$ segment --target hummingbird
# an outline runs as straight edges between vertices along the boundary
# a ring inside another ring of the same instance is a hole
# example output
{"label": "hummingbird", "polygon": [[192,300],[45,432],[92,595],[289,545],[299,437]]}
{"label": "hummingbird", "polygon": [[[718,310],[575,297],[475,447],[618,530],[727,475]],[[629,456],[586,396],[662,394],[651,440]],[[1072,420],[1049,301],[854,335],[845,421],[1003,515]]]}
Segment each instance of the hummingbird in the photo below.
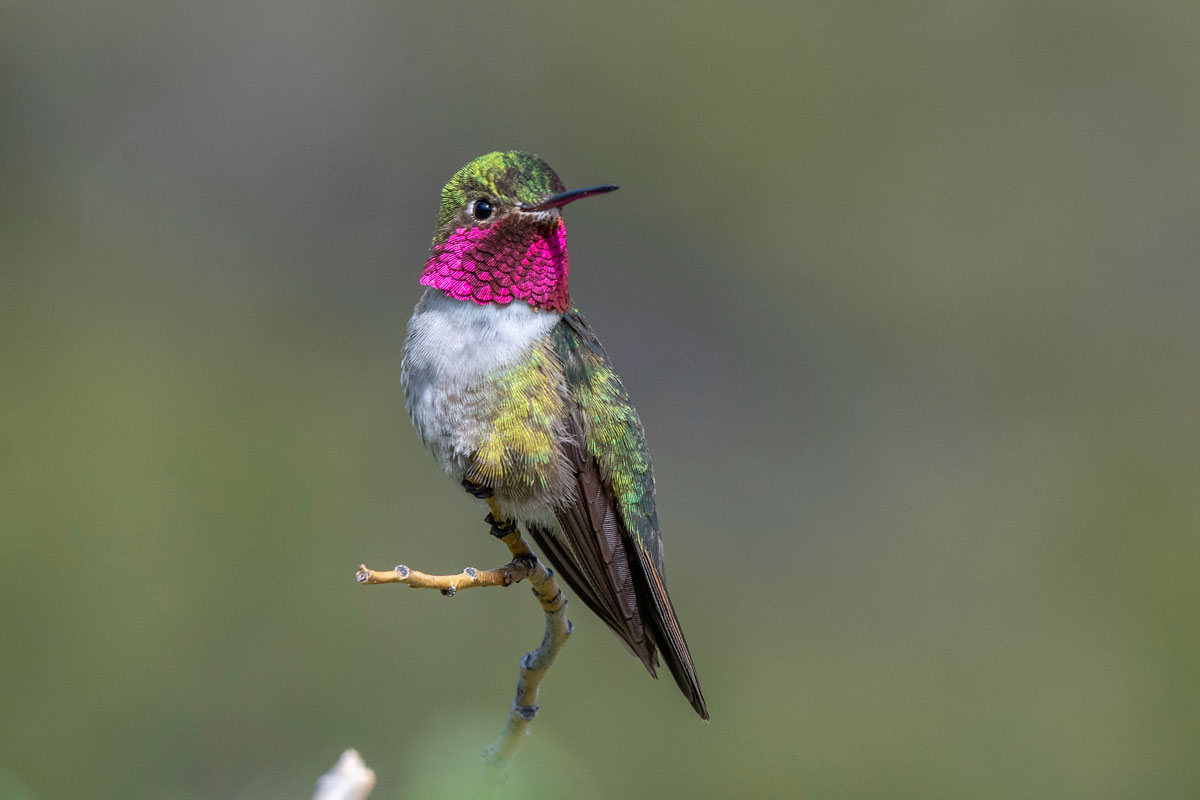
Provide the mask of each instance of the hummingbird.
{"label": "hummingbird", "polygon": [[659,653],[691,706],[706,720],[709,714],[686,641],[664,583],[664,558],[654,495],[654,481],[642,423],[600,342],[568,294],[569,261],[562,210],[576,200],[617,190],[611,184],[568,190],[555,172],[540,156],[505,150],[480,156],[459,169],[443,188],[431,252],[419,279],[425,290],[408,324],[402,368],[406,408],[421,440],[447,474],[504,513],[506,525],[523,525],[545,558],[584,604],[606,623],[655,678]]}

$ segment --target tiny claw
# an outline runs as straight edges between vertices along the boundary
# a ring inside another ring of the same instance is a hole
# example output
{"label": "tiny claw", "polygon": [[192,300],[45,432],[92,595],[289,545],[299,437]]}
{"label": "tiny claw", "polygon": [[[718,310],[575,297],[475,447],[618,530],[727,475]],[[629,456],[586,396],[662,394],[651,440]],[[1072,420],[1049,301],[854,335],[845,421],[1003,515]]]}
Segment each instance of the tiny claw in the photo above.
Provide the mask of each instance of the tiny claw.
{"label": "tiny claw", "polygon": [[409,577],[410,573],[410,569],[406,565],[400,564],[395,567],[394,570],[399,576],[401,579],[405,579]]}
{"label": "tiny claw", "polygon": [[484,519],[491,527],[489,532],[495,537],[503,539],[510,534],[516,531],[516,523],[509,520],[497,520],[493,514],[489,513]]}
{"label": "tiny claw", "polygon": [[474,483],[468,479],[464,478],[461,483],[462,487],[469,493],[476,498],[485,500],[493,496],[494,493],[492,488]]}

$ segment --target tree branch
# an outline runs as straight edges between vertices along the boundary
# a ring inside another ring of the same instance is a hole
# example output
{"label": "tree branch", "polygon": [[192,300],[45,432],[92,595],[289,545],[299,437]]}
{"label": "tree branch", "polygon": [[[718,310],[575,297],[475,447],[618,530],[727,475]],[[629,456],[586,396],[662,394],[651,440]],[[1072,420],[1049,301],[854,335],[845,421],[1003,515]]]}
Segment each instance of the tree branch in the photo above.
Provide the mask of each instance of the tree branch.
{"label": "tree branch", "polygon": [[529,577],[529,582],[545,613],[546,625],[543,640],[537,649],[525,654],[521,660],[516,693],[509,716],[496,740],[483,751],[483,758],[489,764],[501,766],[513,757],[528,733],[527,729],[538,711],[538,696],[541,682],[572,631],[572,626],[567,617],[567,601],[554,579],[552,571],[537,562],[535,570]]}
{"label": "tree branch", "polygon": [[399,564],[394,570],[376,571],[360,564],[355,578],[364,585],[395,583],[408,585],[413,588],[436,589],[446,596],[452,596],[459,590],[478,587],[505,586],[527,579],[545,614],[546,628],[540,647],[522,656],[516,694],[508,718],[496,740],[483,751],[483,758],[490,765],[501,767],[513,757],[521,745],[538,710],[538,695],[541,682],[572,631],[566,612],[567,601],[550,570],[537,559],[513,522],[496,523],[501,517],[493,501],[488,500],[493,512],[489,517],[494,532],[509,549],[513,560],[501,567],[482,571],[469,567],[454,575],[430,575]]}

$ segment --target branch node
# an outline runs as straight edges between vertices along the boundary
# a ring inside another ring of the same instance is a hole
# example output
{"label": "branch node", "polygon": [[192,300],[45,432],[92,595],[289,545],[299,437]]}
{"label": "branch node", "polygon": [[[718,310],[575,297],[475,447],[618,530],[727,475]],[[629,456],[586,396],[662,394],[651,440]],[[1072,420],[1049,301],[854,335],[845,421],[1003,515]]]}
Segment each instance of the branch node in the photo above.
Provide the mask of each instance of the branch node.
{"label": "branch node", "polygon": [[514,704],[513,708],[513,712],[520,716],[526,722],[531,722],[535,717],[539,709],[538,704],[528,705],[520,705]]}
{"label": "branch node", "polygon": [[393,569],[401,579],[405,579],[409,577],[410,573],[410,569],[406,565],[400,564]]}

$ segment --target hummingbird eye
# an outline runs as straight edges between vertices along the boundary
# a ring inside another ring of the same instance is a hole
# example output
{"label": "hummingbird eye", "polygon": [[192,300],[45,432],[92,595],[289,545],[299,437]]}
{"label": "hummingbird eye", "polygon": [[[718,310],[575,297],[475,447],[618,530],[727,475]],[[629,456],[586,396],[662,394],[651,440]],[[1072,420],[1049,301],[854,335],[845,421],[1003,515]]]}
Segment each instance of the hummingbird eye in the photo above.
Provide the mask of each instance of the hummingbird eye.
{"label": "hummingbird eye", "polygon": [[481,221],[489,218],[493,215],[494,208],[491,202],[484,197],[475,201],[472,207],[472,214],[476,219]]}

